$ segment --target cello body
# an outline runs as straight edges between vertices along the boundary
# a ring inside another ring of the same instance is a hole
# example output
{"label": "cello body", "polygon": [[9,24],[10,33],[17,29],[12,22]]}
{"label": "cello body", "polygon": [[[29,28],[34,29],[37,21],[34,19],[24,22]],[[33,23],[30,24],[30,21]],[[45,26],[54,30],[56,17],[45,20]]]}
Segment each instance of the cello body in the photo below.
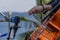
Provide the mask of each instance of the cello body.
{"label": "cello body", "polygon": [[51,19],[50,22],[48,24],[46,29],[44,29],[44,31],[39,35],[37,39],[35,39],[39,32],[43,27],[43,24],[41,28],[40,26],[39,29],[35,32],[32,34],[31,39],[32,40],[60,40],[59,37],[60,39],[60,9],[58,10],[57,10],[53,18],[52,17],[52,21]]}
{"label": "cello body", "polygon": [[40,40],[58,40],[58,39],[60,36],[60,8],[55,14],[53,18],[49,23],[47,28],[43,31],[39,37]]}

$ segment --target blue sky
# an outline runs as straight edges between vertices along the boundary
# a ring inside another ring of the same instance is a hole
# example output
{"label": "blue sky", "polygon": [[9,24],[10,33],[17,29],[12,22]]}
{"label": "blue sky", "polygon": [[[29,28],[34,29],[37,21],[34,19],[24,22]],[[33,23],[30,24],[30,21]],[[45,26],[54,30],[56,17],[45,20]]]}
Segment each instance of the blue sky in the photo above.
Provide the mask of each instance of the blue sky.
{"label": "blue sky", "polygon": [[36,6],[36,0],[0,0],[0,11],[13,11],[22,12],[26,12],[34,6]]}

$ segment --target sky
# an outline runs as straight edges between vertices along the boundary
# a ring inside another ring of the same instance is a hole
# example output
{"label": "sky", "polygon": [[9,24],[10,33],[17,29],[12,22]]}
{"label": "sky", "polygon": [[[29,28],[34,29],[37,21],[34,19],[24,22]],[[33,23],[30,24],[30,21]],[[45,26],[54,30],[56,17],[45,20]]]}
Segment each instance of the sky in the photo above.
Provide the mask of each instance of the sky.
{"label": "sky", "polygon": [[36,0],[0,0],[0,12],[3,11],[12,11],[21,12],[25,12],[29,11],[32,7],[36,6]]}

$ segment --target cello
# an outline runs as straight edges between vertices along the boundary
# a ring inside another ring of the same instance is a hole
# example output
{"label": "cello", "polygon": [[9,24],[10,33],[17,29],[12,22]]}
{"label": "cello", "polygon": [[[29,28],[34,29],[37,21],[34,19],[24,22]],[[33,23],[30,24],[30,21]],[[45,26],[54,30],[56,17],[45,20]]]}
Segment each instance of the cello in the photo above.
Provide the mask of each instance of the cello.
{"label": "cello", "polygon": [[60,22],[60,1],[50,12],[44,19],[44,21],[41,26],[36,29],[30,36],[28,40],[58,40],[60,37],[60,24],[59,26]]}

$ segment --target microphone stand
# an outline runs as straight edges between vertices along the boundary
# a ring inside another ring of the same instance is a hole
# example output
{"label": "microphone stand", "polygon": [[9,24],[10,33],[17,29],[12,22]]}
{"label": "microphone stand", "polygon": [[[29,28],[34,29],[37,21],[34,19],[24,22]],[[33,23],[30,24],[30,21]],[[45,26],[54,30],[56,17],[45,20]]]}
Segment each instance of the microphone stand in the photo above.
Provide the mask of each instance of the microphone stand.
{"label": "microphone stand", "polygon": [[18,25],[20,21],[20,17],[16,16],[14,18],[10,18],[12,19],[9,21],[14,22],[14,26],[12,27],[10,27],[9,35],[7,39],[8,40],[10,40],[10,37],[12,29],[14,30],[14,34],[13,32],[14,36],[13,34],[13,40],[15,38],[17,30],[19,30],[17,29],[21,27],[18,27]]}

